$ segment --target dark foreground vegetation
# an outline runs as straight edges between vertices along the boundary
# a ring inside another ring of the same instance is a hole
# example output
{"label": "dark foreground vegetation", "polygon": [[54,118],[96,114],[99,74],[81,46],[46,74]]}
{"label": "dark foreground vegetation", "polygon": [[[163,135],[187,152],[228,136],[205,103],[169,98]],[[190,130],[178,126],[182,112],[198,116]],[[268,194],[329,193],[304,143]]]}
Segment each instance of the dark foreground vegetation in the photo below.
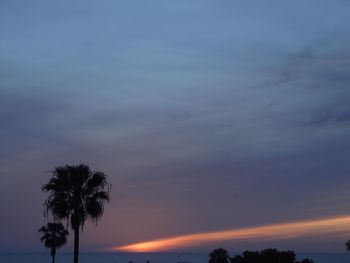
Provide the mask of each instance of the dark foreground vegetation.
{"label": "dark foreground vegetation", "polygon": [[55,263],[55,258],[57,249],[66,244],[67,240],[68,232],[61,223],[47,223],[46,225],[41,227],[39,231],[42,235],[40,240],[44,243],[45,247],[49,248],[52,259],[52,263]]}
{"label": "dark foreground vegetation", "polygon": [[275,249],[267,249],[260,251],[246,251],[241,254],[243,255],[237,255],[231,258],[228,253],[225,249],[220,248],[212,251],[209,255],[209,263],[313,263],[312,259],[304,259],[301,261],[296,261],[296,254],[292,251],[279,251]]}
{"label": "dark foreground vegetation", "polygon": [[73,263],[79,263],[79,249],[80,233],[83,229],[84,223],[89,220],[96,224],[102,216],[104,212],[104,204],[110,200],[109,197],[111,186],[107,181],[107,176],[102,172],[98,171],[94,171],[88,166],[83,163],[78,165],[68,165],[56,167],[51,173],[49,181],[41,187],[43,191],[49,194],[44,204],[45,210],[45,216],[47,220],[50,214],[54,222],[40,228],[39,232],[43,233],[41,240],[44,242],[45,246],[51,249],[52,263],[55,259],[56,249],[65,244],[68,233],[61,222],[65,222],[65,225],[70,225],[73,231],[74,241],[74,254]]}

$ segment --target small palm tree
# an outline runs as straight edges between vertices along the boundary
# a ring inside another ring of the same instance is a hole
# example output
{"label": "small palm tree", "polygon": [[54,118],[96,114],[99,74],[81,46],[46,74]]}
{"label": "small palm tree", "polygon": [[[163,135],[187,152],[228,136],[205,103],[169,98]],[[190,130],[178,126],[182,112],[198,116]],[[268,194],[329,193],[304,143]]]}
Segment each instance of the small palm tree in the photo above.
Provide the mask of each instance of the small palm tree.
{"label": "small palm tree", "polygon": [[68,232],[61,223],[47,223],[46,226],[42,226],[39,230],[39,232],[43,234],[40,239],[48,249],[49,247],[51,251],[52,263],[56,262],[55,261],[56,250],[65,244],[67,241]]}
{"label": "small palm tree", "polygon": [[81,164],[76,166],[68,165],[55,168],[52,172],[52,177],[47,184],[43,185],[42,190],[49,193],[49,196],[43,205],[46,207],[46,216],[48,216],[48,212],[51,212],[55,220],[65,220],[70,223],[71,227],[74,232],[74,263],[78,263],[79,251],[79,238],[80,228],[82,231],[84,223],[87,219],[91,219],[95,224],[102,217],[104,210],[104,203],[109,201],[110,185],[106,180],[106,176],[104,173],[97,171],[92,171],[87,165]]}

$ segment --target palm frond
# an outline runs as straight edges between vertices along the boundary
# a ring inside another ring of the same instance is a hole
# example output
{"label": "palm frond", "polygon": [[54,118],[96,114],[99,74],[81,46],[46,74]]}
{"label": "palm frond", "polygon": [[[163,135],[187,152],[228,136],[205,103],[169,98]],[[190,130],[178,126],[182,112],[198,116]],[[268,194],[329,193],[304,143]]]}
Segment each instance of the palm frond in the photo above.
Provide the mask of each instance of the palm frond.
{"label": "palm frond", "polygon": [[85,221],[89,218],[96,223],[102,216],[104,211],[104,203],[110,201],[109,192],[110,194],[111,185],[106,181],[107,176],[103,173],[98,171],[92,171],[89,166],[82,164],[75,166],[69,165],[57,167],[51,172],[52,176],[48,183],[42,186],[42,190],[49,193],[49,195],[44,204],[46,218],[50,212],[55,220],[67,220],[73,229],[77,227],[83,227]]}
{"label": "palm frond", "polygon": [[43,233],[43,234],[40,239],[44,244],[45,246],[49,248],[54,249],[58,248],[64,245],[67,241],[68,232],[61,223],[47,223],[46,225],[41,227],[38,232]]}

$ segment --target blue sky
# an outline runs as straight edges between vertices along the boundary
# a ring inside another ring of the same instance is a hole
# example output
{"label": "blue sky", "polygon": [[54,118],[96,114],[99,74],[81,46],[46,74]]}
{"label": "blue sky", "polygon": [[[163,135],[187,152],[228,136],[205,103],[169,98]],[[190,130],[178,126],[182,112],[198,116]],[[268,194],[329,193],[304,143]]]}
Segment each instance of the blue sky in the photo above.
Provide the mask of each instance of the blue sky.
{"label": "blue sky", "polygon": [[[45,198],[39,187],[47,181],[51,169],[56,166],[83,162],[110,175],[113,186],[112,200],[99,227],[85,230],[82,247],[87,251],[169,236],[349,214],[350,84],[350,3],[346,1],[150,1],[4,1],[0,2],[0,136],[1,140],[0,157],[0,207],[6,210],[1,220],[0,251],[41,250],[36,231],[42,222],[42,203]],[[343,251],[344,240],[337,238],[289,241],[285,245],[299,250],[310,251],[320,250]],[[264,247],[263,244],[234,244],[237,248]],[[276,241],[268,245],[277,246],[282,243]]]}

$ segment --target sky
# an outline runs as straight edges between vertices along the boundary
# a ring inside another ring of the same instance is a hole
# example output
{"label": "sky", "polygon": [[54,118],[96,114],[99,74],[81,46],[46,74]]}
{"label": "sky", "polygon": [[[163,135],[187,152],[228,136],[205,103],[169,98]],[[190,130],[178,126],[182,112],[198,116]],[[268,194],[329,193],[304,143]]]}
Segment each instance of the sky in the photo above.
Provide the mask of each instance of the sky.
{"label": "sky", "polygon": [[[81,237],[81,250],[86,251],[102,251],[155,240],[228,231],[231,236],[202,243],[192,239],[188,247],[170,246],[169,250],[207,251],[220,245],[232,251],[273,247],[311,252],[320,251],[345,251],[344,242],[350,238],[350,163],[350,48],[350,2],[344,0],[330,1],[262,1],[202,0],[100,1],[86,0],[34,1],[2,0],[0,4],[0,179],[0,252],[44,251],[37,230],[43,223],[43,203],[46,197],[39,188],[49,180],[51,169],[60,165],[86,163],[93,169],[105,172],[113,186],[111,200],[98,227],[87,225]],[[261,231],[282,225],[293,228],[281,231],[281,235],[261,239]],[[305,230],[305,234],[293,236],[289,233],[309,220],[321,226]],[[234,235],[246,229],[257,231],[251,239],[241,239]],[[325,224],[333,218],[342,218],[341,223],[330,232]]]}

